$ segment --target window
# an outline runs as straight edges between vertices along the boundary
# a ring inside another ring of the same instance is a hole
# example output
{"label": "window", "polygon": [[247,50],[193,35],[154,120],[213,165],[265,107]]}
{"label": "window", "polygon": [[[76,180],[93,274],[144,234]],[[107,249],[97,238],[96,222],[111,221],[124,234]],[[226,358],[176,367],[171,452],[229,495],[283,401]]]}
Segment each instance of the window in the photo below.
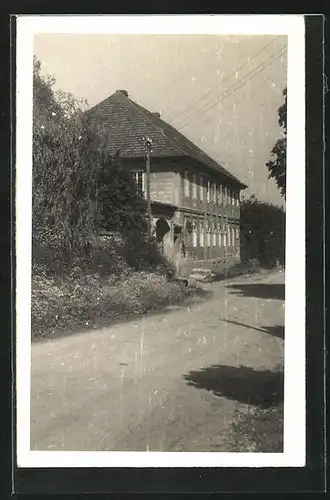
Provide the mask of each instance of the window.
{"label": "window", "polygon": [[231,246],[234,247],[235,245],[235,230],[234,226],[231,226]]}
{"label": "window", "polygon": [[142,195],[145,191],[145,175],[144,171],[134,171],[133,176],[138,190]]}
{"label": "window", "polygon": [[188,172],[189,171],[185,170],[184,177],[184,195],[185,197],[189,197],[189,179]]}
{"label": "window", "polygon": [[236,192],[236,206],[238,206],[239,208],[240,204],[240,196],[239,192]]}
{"label": "window", "polygon": [[202,176],[201,175],[200,180],[199,193],[199,197],[200,201],[203,201],[204,199],[204,177]]}
{"label": "window", "polygon": [[218,241],[218,246],[220,249],[221,245],[221,224],[220,220],[218,220],[217,225]]}
{"label": "window", "polygon": [[236,225],[235,230],[235,235],[236,245],[238,248],[239,244],[240,235],[239,231],[240,227],[239,229],[239,225]]}
{"label": "window", "polygon": [[197,247],[197,221],[195,220],[193,221],[192,234],[192,243],[193,247]]}
{"label": "window", "polygon": [[193,173],[192,194],[193,199],[196,199],[197,197],[197,186],[196,175],[194,174]]}
{"label": "window", "polygon": [[213,247],[216,247],[217,243],[217,223],[215,220],[213,223]]}
{"label": "window", "polygon": [[228,231],[227,223],[225,222],[224,221],[223,230],[223,241],[224,247],[227,247]]}
{"label": "window", "polygon": [[223,185],[219,184],[218,193],[218,204],[221,205],[222,205],[223,201],[223,195],[222,186]]}
{"label": "window", "polygon": [[226,207],[227,203],[227,187],[225,186],[223,186],[223,203]]}
{"label": "window", "polygon": [[217,202],[217,184],[215,183],[213,183],[213,203],[216,204]]}
{"label": "window", "polygon": [[203,247],[204,245],[204,222],[202,219],[200,222],[200,247]]}
{"label": "window", "polygon": [[211,182],[207,181],[207,202],[210,202],[210,183]]}
{"label": "window", "polygon": [[230,206],[232,203],[232,190],[229,188],[227,188],[227,194],[228,202],[227,202]]}
{"label": "window", "polygon": [[207,247],[210,247],[211,245],[211,222],[208,221],[207,224]]}

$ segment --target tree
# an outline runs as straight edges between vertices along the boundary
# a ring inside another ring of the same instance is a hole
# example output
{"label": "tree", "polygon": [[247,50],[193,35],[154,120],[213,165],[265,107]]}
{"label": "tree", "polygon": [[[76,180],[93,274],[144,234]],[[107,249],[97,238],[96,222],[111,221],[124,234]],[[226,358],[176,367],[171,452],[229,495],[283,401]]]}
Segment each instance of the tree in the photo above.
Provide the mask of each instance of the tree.
{"label": "tree", "polygon": [[71,261],[73,256],[83,253],[90,254],[100,228],[115,230],[127,235],[134,227],[143,237],[146,231],[145,216],[145,201],[138,192],[131,174],[121,166],[119,160],[111,158],[107,153],[107,135],[105,130],[86,113],[86,102],[77,100],[70,94],[54,91],[55,78],[42,76],[40,62],[35,58],[33,76],[33,231],[34,259],[38,259],[40,252],[46,253],[48,259],[55,259]]}
{"label": "tree", "polygon": [[285,252],[285,213],[283,209],[268,203],[259,201],[253,194],[251,197],[242,201],[241,208],[241,259],[244,262],[257,258],[263,267],[273,267],[277,261],[281,264],[284,264]]}
{"label": "tree", "polygon": [[278,120],[279,125],[283,128],[283,137],[278,139],[271,152],[271,156],[276,158],[267,162],[266,165],[269,171],[269,178],[273,178],[280,190],[281,194],[285,199],[286,195],[286,159],[287,137],[287,87],[283,91],[283,95],[285,99],[284,103],[279,107],[278,112],[279,117]]}

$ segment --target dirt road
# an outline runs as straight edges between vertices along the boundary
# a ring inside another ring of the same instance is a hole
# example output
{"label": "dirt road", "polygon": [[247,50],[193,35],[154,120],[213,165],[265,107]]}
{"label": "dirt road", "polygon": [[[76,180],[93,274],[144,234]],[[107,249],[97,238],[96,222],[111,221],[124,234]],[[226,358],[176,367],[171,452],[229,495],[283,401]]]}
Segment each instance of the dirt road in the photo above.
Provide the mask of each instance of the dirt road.
{"label": "dirt road", "polygon": [[169,308],[164,312],[106,328],[32,345],[31,449],[50,450],[230,451],[229,429],[236,409],[248,404],[261,405],[271,392],[275,383],[271,372],[283,359],[284,291],[284,274],[279,272],[264,276],[246,277],[234,280],[230,283],[217,283],[207,286],[210,295],[194,304]]}

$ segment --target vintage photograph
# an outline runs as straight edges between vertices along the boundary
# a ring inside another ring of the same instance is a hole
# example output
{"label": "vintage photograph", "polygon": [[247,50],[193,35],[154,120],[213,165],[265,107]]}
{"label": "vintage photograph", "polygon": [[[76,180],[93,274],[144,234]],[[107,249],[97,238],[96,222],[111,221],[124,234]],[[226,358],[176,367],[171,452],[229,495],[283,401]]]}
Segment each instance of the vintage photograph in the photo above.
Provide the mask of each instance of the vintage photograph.
{"label": "vintage photograph", "polygon": [[239,34],[90,33],[34,33],[30,65],[32,69],[31,178],[31,318],[29,447],[31,451],[118,452],[153,452],[284,453],[284,441],[285,323],[287,131],[288,71],[288,36],[284,34]]}

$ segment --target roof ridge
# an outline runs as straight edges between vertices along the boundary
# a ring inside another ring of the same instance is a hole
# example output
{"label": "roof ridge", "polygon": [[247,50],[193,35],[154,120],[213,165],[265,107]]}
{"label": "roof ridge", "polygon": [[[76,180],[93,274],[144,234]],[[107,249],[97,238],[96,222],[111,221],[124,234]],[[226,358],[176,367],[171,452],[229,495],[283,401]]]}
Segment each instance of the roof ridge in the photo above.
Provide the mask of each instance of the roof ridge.
{"label": "roof ridge", "polygon": [[[132,105],[133,105],[138,112],[145,118],[146,118],[149,123],[163,136],[173,144],[178,151],[179,149],[184,156],[188,156],[185,152],[180,146],[178,149],[177,144],[176,144],[165,134],[163,130],[154,123],[152,119],[148,117],[146,113],[150,113],[151,115],[151,112],[142,106],[135,102],[127,96],[120,92],[117,92]],[[165,124],[164,120],[162,120]]]}

